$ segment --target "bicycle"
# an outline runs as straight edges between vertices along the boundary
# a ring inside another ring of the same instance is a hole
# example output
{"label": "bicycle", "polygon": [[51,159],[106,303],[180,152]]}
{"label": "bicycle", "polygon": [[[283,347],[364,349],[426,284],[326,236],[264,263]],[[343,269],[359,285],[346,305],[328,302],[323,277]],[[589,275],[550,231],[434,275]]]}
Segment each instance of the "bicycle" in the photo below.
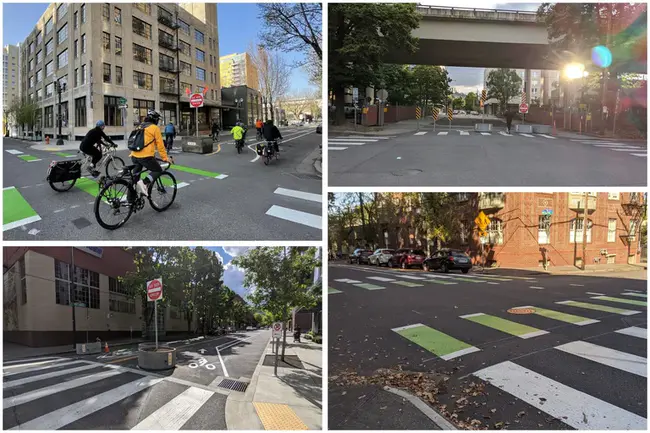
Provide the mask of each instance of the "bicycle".
{"label": "bicycle", "polygon": [[239,140],[235,140],[235,144],[237,151],[238,154],[241,154],[245,143],[243,138]]}
{"label": "bicycle", "polygon": [[274,140],[272,141],[267,141],[265,146],[264,144],[262,150],[262,155],[264,164],[268,166],[275,155],[275,159],[278,160],[278,156],[279,140]]}
{"label": "bicycle", "polygon": [[[115,178],[110,179],[101,189],[95,200],[94,207],[95,218],[101,227],[110,230],[114,230],[123,226],[133,213],[143,209],[145,205],[145,195],[136,190],[136,185],[142,174],[149,170],[143,170],[141,166],[135,164],[124,167]],[[163,212],[173,204],[177,193],[177,182],[173,174],[167,171],[171,164],[156,158],[161,164],[163,171],[156,180],[148,185],[147,198],[152,208],[158,212]],[[104,205],[108,205],[109,216],[117,216],[120,220],[114,224],[110,224],[100,215],[100,211],[104,209]],[[172,197],[168,204],[159,206],[153,199],[153,192],[158,192],[164,197]]]}
{"label": "bicycle", "polygon": [[[78,179],[85,175],[91,175],[90,165],[92,161],[92,157],[84,154],[80,149],[77,153],[86,156],[74,160],[56,161],[52,161],[48,168],[46,179],[53,190],[60,192],[65,192],[69,190],[74,186]],[[102,153],[102,157],[98,162],[96,166],[98,170],[104,167],[107,179],[113,178],[125,165],[124,160],[116,155],[117,146],[108,145],[103,142],[100,144],[106,146],[106,151]]]}

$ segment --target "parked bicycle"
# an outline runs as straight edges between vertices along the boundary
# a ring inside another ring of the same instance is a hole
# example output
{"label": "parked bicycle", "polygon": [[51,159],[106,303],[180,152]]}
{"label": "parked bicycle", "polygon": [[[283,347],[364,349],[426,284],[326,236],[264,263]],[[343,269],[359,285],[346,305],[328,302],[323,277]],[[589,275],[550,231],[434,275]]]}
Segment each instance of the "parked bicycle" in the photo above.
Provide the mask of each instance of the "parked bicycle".
{"label": "parked bicycle", "polygon": [[[52,161],[48,168],[46,179],[53,190],[60,192],[64,192],[70,190],[81,177],[91,175],[90,165],[92,161],[92,157],[84,154],[80,150],[76,153],[83,156],[77,159],[60,161]],[[106,149],[96,167],[99,172],[103,167],[107,178],[111,178],[117,175],[125,165],[124,160],[116,155],[117,147],[103,143]]]}
{"label": "parked bicycle", "polygon": [[[159,212],[165,211],[173,204],[177,191],[177,182],[173,174],[167,171],[171,164],[156,158],[164,170],[154,182],[149,183],[146,196],[137,190],[136,185],[142,174],[148,172],[139,165],[129,165],[124,167],[115,178],[109,179],[101,189],[94,202],[94,211],[97,222],[105,229],[114,230],[123,226],[133,213],[143,209],[145,205],[145,198],[147,198],[152,208]],[[108,221],[112,216],[118,221],[114,223]],[[153,199],[157,193],[163,200]],[[100,214],[107,210],[106,218]],[[166,198],[170,201],[165,204]]]}

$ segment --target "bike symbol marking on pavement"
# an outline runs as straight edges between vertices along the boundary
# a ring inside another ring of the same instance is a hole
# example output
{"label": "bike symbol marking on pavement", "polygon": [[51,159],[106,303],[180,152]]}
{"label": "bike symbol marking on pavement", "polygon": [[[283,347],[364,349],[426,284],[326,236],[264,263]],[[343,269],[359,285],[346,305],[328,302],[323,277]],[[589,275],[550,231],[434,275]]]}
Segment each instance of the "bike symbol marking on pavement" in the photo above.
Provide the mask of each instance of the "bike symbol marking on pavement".
{"label": "bike symbol marking on pavement", "polygon": [[209,370],[213,370],[217,367],[213,364],[208,363],[208,360],[204,358],[200,358],[197,362],[193,362],[188,365],[189,368],[193,368],[204,367]]}

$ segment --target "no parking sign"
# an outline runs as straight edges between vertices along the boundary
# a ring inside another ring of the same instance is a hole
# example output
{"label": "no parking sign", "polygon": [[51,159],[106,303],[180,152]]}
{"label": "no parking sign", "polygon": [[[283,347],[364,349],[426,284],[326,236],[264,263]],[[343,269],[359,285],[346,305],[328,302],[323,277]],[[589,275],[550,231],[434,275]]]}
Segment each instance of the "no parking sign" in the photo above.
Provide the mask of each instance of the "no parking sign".
{"label": "no parking sign", "polygon": [[277,338],[282,338],[282,331],[283,329],[282,322],[274,322],[272,326],[272,338],[276,339]]}

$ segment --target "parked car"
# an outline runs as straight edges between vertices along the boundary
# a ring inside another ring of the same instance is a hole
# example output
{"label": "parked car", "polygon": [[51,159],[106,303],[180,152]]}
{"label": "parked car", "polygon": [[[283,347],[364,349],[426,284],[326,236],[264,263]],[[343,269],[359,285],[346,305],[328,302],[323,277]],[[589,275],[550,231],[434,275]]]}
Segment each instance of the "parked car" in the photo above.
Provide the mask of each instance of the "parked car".
{"label": "parked car", "polygon": [[459,114],[459,110],[453,110],[453,113],[454,115]]}
{"label": "parked car", "polygon": [[349,259],[350,263],[365,264],[369,263],[368,261],[368,257],[373,254],[373,250],[361,249],[363,248],[359,248],[354,250],[354,252],[350,255]]}
{"label": "parked car", "polygon": [[368,259],[370,265],[377,265],[379,266],[384,265],[388,266],[388,262],[392,259],[394,250],[390,249],[377,249]]}
{"label": "parked car", "polygon": [[440,270],[445,273],[449,272],[451,270],[460,270],[466,275],[472,267],[471,258],[461,250],[446,249],[442,249],[435,252],[423,262],[422,266],[425,271]]}
{"label": "parked car", "polygon": [[465,110],[459,110],[458,114],[462,115],[466,115],[467,114]]}
{"label": "parked car", "polygon": [[399,249],[394,253],[392,258],[389,263],[390,268],[396,265],[403,269],[406,269],[412,267],[421,267],[422,264],[426,257],[426,255],[423,250],[420,249],[405,248]]}
{"label": "parked car", "polygon": [[476,111],[471,111],[471,115],[478,115],[480,114]]}

